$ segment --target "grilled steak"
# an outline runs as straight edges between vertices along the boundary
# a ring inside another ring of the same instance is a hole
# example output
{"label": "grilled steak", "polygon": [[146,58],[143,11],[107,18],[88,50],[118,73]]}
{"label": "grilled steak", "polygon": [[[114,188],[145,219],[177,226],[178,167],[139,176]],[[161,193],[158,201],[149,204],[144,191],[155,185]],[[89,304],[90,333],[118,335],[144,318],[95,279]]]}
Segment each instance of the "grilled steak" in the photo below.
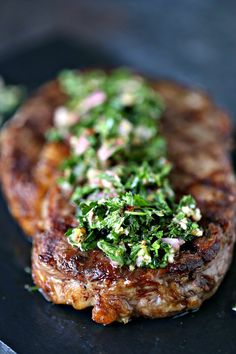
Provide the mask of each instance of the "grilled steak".
{"label": "grilled steak", "polygon": [[57,165],[67,152],[65,147],[55,144],[49,146],[45,146],[44,134],[52,124],[53,110],[65,100],[64,95],[59,91],[57,83],[55,82],[46,86],[34,97],[32,97],[6,126],[1,133],[0,142],[1,144],[0,157],[1,179],[10,210],[28,236],[32,236],[36,231],[36,225],[40,219],[42,199],[50,184],[52,179],[54,179],[54,172]]}
{"label": "grilled steak", "polygon": [[29,101],[3,131],[1,138],[1,176],[3,188],[11,210],[27,234],[34,235],[32,258],[33,279],[51,301],[58,304],[68,304],[77,309],[82,309],[92,305],[92,319],[99,323],[108,324],[114,321],[126,322],[133,316],[142,316],[154,318],[170,316],[180,312],[197,308],[216,291],[230,265],[235,237],[235,181],[229,157],[230,127],[228,116],[216,107],[205,94],[168,82],[157,82],[152,85],[163,96],[167,109],[163,115],[161,128],[168,144],[168,157],[174,166],[171,175],[171,183],[178,197],[187,194],[193,195],[201,209],[203,217],[200,223],[204,230],[204,236],[184,244],[175,260],[166,267],[157,269],[137,268],[131,271],[128,267],[117,267],[98,249],[83,252],[69,244],[64,234],[68,228],[76,226],[75,207],[69,200],[69,194],[61,190],[54,181],[58,173],[58,164],[70,153],[65,143],[46,143],[44,137],[45,132],[52,124],[52,118],[55,107],[62,104],[66,98],[55,81],[40,90],[38,94]]}

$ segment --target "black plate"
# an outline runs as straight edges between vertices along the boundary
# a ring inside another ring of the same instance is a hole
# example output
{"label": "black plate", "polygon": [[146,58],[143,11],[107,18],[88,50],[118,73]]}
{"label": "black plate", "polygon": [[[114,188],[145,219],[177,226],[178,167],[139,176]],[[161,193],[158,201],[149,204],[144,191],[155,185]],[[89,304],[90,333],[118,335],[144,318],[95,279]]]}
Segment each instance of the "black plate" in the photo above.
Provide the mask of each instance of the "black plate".
{"label": "black plate", "polygon": [[[232,266],[219,290],[215,296],[204,304],[200,311],[176,318],[151,320],[141,319],[135,319],[127,325],[116,324],[105,327],[92,322],[90,310],[78,312],[67,306],[56,306],[44,300],[40,293],[30,293],[24,289],[24,284],[32,284],[30,275],[25,272],[24,268],[30,265],[30,252],[31,246],[8,212],[6,204],[0,196],[0,221],[1,229],[0,252],[0,339],[18,353],[28,354],[55,353],[119,353],[160,353],[164,354],[219,353],[230,354],[236,352],[236,314],[231,309],[236,297],[236,259],[234,259]],[[75,45],[65,40],[54,40],[14,56],[0,64],[0,72],[9,82],[25,83],[31,90],[44,81],[54,76],[59,69],[66,67],[102,66],[109,67],[120,63],[109,55],[103,53],[96,48],[88,48],[85,44]],[[11,353],[4,344],[0,342],[0,353]]]}

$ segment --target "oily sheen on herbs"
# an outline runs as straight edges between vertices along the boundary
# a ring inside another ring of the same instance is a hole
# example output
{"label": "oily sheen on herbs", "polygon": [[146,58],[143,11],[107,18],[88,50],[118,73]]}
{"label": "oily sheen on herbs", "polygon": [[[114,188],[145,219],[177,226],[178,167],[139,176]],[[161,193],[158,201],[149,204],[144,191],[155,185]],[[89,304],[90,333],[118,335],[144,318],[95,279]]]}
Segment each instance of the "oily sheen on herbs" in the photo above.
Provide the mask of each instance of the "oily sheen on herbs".
{"label": "oily sheen on herbs", "polygon": [[76,205],[78,226],[67,231],[68,242],[82,251],[88,251],[99,247],[115,266],[128,266],[131,270],[137,267],[162,268],[173,262],[175,256],[184,243],[204,234],[198,223],[201,218],[201,214],[192,196],[185,196],[177,203],[168,178],[171,166],[166,157],[166,143],[159,130],[159,122],[165,107],[160,97],[148,84],[144,79],[123,69],[118,69],[108,74],[102,71],[81,72],[77,71],[63,71],[58,78],[61,88],[67,96],[67,103],[55,111],[53,128],[46,133],[48,141],[63,141],[70,145],[70,156],[62,164],[58,183],[63,190],[69,193],[71,202]]}

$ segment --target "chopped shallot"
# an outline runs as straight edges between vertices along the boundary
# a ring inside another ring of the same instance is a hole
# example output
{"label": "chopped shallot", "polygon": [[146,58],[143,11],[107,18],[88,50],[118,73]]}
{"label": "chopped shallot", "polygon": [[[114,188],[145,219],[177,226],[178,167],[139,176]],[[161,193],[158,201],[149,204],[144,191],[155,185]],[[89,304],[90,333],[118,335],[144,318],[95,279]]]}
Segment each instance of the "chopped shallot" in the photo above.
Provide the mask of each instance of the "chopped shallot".
{"label": "chopped shallot", "polygon": [[182,245],[186,242],[184,240],[177,238],[162,238],[162,240],[163,242],[168,244],[176,251],[178,251],[181,245]]}
{"label": "chopped shallot", "polygon": [[90,144],[89,140],[84,136],[83,135],[79,137],[72,136],[70,139],[70,145],[73,147],[75,154],[80,155],[81,155],[89,148]]}
{"label": "chopped shallot", "polygon": [[84,113],[88,112],[91,109],[104,103],[106,99],[106,94],[102,91],[95,91],[80,102],[79,109],[81,111]]}
{"label": "chopped shallot", "polygon": [[71,112],[65,107],[61,106],[56,109],[54,115],[54,123],[55,127],[60,128],[65,128],[65,127],[73,125],[79,121],[79,116],[73,112]]}
{"label": "chopped shallot", "polygon": [[122,139],[116,139],[116,140],[113,144],[109,144],[108,142],[103,143],[101,147],[99,149],[97,153],[98,157],[100,161],[105,161],[109,159],[117,149],[118,147],[122,146],[124,142],[123,141]]}

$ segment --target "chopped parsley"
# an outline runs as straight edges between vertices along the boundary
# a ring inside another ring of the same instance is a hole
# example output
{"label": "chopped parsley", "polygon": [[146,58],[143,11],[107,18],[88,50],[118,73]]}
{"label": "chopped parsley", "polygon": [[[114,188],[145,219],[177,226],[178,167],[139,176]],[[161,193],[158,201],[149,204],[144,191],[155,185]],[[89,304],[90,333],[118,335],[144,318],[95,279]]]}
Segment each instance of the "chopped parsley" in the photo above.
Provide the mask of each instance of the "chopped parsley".
{"label": "chopped parsley", "polygon": [[35,292],[40,289],[39,288],[38,286],[31,286],[27,284],[25,284],[24,288],[26,289],[24,290],[28,290],[26,291],[33,293],[31,292]]}
{"label": "chopped parsley", "polygon": [[22,101],[25,96],[25,91],[24,87],[20,86],[6,85],[1,77],[0,78],[0,123],[2,122],[12,114],[14,113],[14,112]]}
{"label": "chopped parsley", "polygon": [[46,135],[49,141],[66,141],[70,146],[72,155],[61,164],[61,172],[58,182],[62,190],[69,193],[71,201],[76,205],[78,226],[67,230],[66,235],[69,243],[83,251],[99,248],[111,260],[114,266],[128,266],[131,270],[137,267],[162,268],[173,262],[182,244],[204,234],[197,221],[202,217],[193,196],[183,196],[178,202],[169,181],[171,165],[166,156],[166,143],[160,131],[160,119],[165,107],[160,97],[148,84],[144,79],[123,69],[118,69],[107,75],[104,71],[94,71],[83,73],[76,71],[63,71],[58,78],[61,88],[67,95],[68,99],[65,106],[57,108],[54,117],[54,126]]}

